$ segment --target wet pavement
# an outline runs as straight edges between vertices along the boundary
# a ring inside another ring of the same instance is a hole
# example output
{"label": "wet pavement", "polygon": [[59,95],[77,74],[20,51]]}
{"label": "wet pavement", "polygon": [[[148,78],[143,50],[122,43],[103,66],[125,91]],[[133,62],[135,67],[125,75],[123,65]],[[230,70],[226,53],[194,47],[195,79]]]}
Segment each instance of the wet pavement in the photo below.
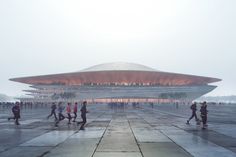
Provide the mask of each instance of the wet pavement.
{"label": "wet pavement", "polygon": [[[191,113],[186,106],[175,109],[174,108],[154,106],[154,109],[147,105],[141,105],[134,108],[130,106],[122,108],[110,108],[106,105],[88,105],[87,124],[84,130],[79,130],[79,126],[75,123],[68,125],[66,120],[59,123],[59,127],[55,127],[53,116],[49,120],[45,117],[50,113],[50,107],[45,107],[29,109],[22,109],[22,118],[20,121],[21,125],[15,126],[13,121],[8,121],[7,116],[11,114],[10,109],[4,109],[0,110],[0,157],[13,157],[17,156],[32,157],[109,157],[201,157],[236,157],[236,125],[233,120],[230,124],[225,116],[220,121],[217,115],[217,111],[210,110],[209,114],[212,113],[209,120],[208,128],[204,130],[192,120],[189,126],[185,124]],[[222,113],[230,112],[228,119],[232,118],[234,110],[227,110]],[[78,121],[82,120],[78,117]]]}

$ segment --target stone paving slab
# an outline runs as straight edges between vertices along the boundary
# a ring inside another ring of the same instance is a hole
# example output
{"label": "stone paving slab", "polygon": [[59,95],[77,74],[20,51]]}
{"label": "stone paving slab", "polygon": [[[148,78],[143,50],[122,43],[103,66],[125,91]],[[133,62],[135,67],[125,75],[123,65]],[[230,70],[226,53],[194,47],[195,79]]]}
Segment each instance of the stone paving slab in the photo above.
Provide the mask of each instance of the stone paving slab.
{"label": "stone paving slab", "polygon": [[22,144],[19,146],[55,146],[64,141],[70,136],[75,133],[73,132],[75,131],[52,131],[50,132],[49,132],[33,139]]}
{"label": "stone paving slab", "polygon": [[67,140],[45,155],[44,157],[91,157],[93,154],[98,144],[100,139],[85,139],[71,138]]}
{"label": "stone paving slab", "polygon": [[16,147],[14,148],[9,150],[2,153],[1,154],[0,156],[3,157],[18,157],[22,156],[27,157],[32,157],[36,156],[38,157],[45,153],[49,152],[49,151],[54,148],[52,147]]}
{"label": "stone paving slab", "polygon": [[6,149],[10,146],[0,146],[0,152],[2,152],[6,150],[8,150]]}
{"label": "stone paving slab", "polygon": [[96,128],[90,129],[91,128],[87,129],[85,130],[87,131],[80,131],[77,133],[71,136],[70,138],[75,138],[79,139],[84,138],[102,138],[103,135],[105,131],[105,128],[101,129],[102,128]]}
{"label": "stone paving slab", "polygon": [[6,119],[0,119],[0,124],[1,126],[2,122],[6,122],[8,120]]}
{"label": "stone paving slab", "polygon": [[86,126],[91,127],[95,127],[93,126],[98,127],[107,127],[109,125],[110,121],[111,120],[102,121],[98,120],[100,121],[95,120],[97,121],[93,121]]}
{"label": "stone paving slab", "polygon": [[187,131],[179,130],[163,130],[162,132],[177,144],[187,151],[195,157],[214,157],[218,156],[223,157],[235,157],[236,155],[236,153],[215,144],[209,141],[205,140],[200,137],[186,132]]}
{"label": "stone paving slab", "polygon": [[117,152],[139,152],[139,149],[136,142],[129,125],[127,120],[123,119],[125,118],[121,116],[119,119],[116,117],[115,116],[115,120],[112,120],[104,135],[100,144],[99,145],[97,150],[100,151]]}
{"label": "stone paving slab", "polygon": [[235,152],[235,149],[230,149],[232,148],[236,148],[236,138],[230,137],[219,133],[214,131],[208,130],[204,130],[206,131],[189,131],[187,132],[194,134],[192,135],[196,135],[206,140],[216,144],[220,146],[224,147],[234,152]]}
{"label": "stone paving slab", "polygon": [[[29,129],[13,128],[9,128],[11,129],[5,128],[0,130],[0,151],[8,150],[9,149],[13,147],[15,147],[25,142],[43,134],[48,131],[44,130]],[[0,155],[1,157],[1,153]]]}
{"label": "stone paving slab", "polygon": [[235,138],[236,138],[236,125],[234,124],[229,124],[215,125],[211,124],[210,126],[213,130],[225,135],[228,136]]}
{"label": "stone paving slab", "polygon": [[[28,120],[21,120],[20,123],[22,125],[27,125],[35,122],[39,122],[43,120],[41,119],[30,119]],[[11,121],[5,121],[1,123],[0,124],[0,125],[13,124],[14,124],[14,120],[9,120]]]}
{"label": "stone paving slab", "polygon": [[170,139],[169,139],[164,135],[157,130],[152,130],[154,129],[149,130],[144,128],[145,129],[136,128],[134,128],[132,129],[136,138],[139,143],[142,142],[170,142]]}
{"label": "stone paving slab", "polygon": [[96,152],[93,157],[142,157],[141,153],[139,152]]}
{"label": "stone paving slab", "polygon": [[190,154],[180,147],[174,143],[170,142],[160,142],[158,143],[140,143],[140,147],[142,152],[145,157],[192,157],[191,154]]}
{"label": "stone paving slab", "polygon": [[155,124],[154,129],[159,130],[174,130],[179,129],[174,126],[168,126],[160,125],[156,126]]}
{"label": "stone paving slab", "polygon": [[130,152],[134,151],[138,152],[139,150],[132,133],[131,132],[129,133],[123,132],[125,133],[120,133],[116,132],[116,133],[109,131],[107,131],[103,137],[103,138],[101,142],[98,147],[98,151],[107,151],[112,152],[112,151],[116,152],[118,151],[123,152],[123,151],[127,152],[132,151]]}

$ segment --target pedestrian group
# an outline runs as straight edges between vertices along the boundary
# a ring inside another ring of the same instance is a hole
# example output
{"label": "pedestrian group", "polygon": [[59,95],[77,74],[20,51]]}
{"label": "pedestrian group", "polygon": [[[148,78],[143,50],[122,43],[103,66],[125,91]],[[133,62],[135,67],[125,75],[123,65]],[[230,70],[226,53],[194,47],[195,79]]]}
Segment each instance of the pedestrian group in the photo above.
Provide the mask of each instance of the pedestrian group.
{"label": "pedestrian group", "polygon": [[[63,114],[65,107],[64,107],[62,102],[59,102],[57,107],[56,103],[52,103],[51,108],[51,112],[47,117],[48,120],[51,116],[54,116],[55,122],[55,127],[58,127],[59,122],[65,119],[66,117],[68,120],[68,124],[71,124],[71,120],[73,119],[72,123],[73,122],[76,122],[78,108],[78,104],[76,101],[73,108],[73,116],[71,115],[72,111],[71,107],[71,103],[67,103],[66,111],[67,115],[67,117],[63,115]],[[206,129],[207,127],[207,116],[208,112],[207,107],[207,103],[204,101],[203,103],[199,103],[201,104],[200,113],[201,120],[199,119],[198,118],[196,113],[197,109],[197,103],[195,102],[193,102],[190,108],[192,110],[192,114],[188,120],[187,120],[186,124],[190,124],[191,119],[195,118],[195,120],[198,126],[202,121],[202,129]],[[86,115],[88,112],[86,106],[87,106],[87,102],[85,101],[83,101],[81,105],[82,105],[80,110],[81,114],[81,117],[82,121],[77,122],[78,125],[82,125],[80,126],[80,130],[84,130],[84,127],[87,121],[86,119]],[[13,117],[9,117],[8,120],[9,121],[14,118],[16,126],[17,125],[20,125],[19,121],[20,117],[20,103],[18,102],[16,102],[14,106],[12,108]],[[56,115],[56,110],[58,111],[58,115]]]}
{"label": "pedestrian group", "polygon": [[194,117],[197,124],[198,125],[200,125],[202,121],[202,129],[206,129],[207,127],[207,113],[208,115],[207,104],[205,100],[203,103],[199,103],[201,104],[200,113],[201,120],[199,119],[198,118],[196,113],[197,109],[197,103],[195,102],[193,102],[190,108],[192,110],[192,114],[190,118],[188,119],[186,124],[190,124],[190,120]]}
{"label": "pedestrian group", "polygon": [[[80,130],[84,130],[84,127],[87,121],[86,118],[86,113],[88,113],[87,108],[87,102],[85,101],[83,101],[81,105],[81,110],[80,108],[81,115],[81,119],[83,120],[78,122],[76,121],[78,109],[78,104],[76,101],[75,103],[72,111],[71,103],[67,103],[66,111],[67,115],[68,116],[64,116],[63,112],[64,112],[65,107],[64,107],[62,102],[59,102],[57,106],[56,103],[53,102],[51,106],[51,112],[47,117],[48,120],[51,116],[54,116],[55,123],[55,127],[58,127],[58,124],[63,120],[67,118],[68,120],[68,125],[72,123],[71,122],[72,118],[73,120],[72,122],[77,122],[77,124],[77,125],[81,125],[80,128]],[[12,110],[13,116],[8,118],[8,122],[9,121],[14,118],[16,126],[17,125],[20,125],[19,121],[20,117],[20,103],[18,102],[16,102],[12,108]],[[73,110],[73,117],[71,114]],[[58,114],[56,114],[56,109],[57,111]]]}

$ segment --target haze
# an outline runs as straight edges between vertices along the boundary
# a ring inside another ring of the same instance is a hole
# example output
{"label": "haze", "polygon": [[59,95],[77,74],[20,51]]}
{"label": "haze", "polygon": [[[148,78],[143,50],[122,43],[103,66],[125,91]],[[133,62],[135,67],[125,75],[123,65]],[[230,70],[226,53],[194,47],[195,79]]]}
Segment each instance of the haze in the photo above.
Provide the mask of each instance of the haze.
{"label": "haze", "polygon": [[17,96],[25,94],[20,90],[27,89],[28,85],[23,85],[19,83],[15,83],[8,80],[8,78],[69,72],[78,71],[97,64],[121,61],[142,64],[158,70],[219,78],[224,81],[215,84],[219,87],[207,95],[236,95],[236,74],[234,69],[236,66],[235,57],[236,59],[236,0],[200,0],[196,1],[182,0],[121,0],[117,1],[111,0],[88,0],[84,1],[76,0],[42,0],[38,1],[26,0],[23,1],[15,0],[10,1],[0,1],[0,75],[0,92],[12,96]]}

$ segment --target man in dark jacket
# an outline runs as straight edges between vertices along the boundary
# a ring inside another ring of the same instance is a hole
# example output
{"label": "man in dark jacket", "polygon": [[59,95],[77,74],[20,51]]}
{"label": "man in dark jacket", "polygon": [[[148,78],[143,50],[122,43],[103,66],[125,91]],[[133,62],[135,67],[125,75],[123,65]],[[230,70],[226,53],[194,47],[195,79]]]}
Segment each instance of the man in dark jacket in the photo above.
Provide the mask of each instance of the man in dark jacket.
{"label": "man in dark jacket", "polygon": [[84,125],[85,125],[87,121],[86,120],[86,113],[88,112],[86,107],[87,103],[86,101],[83,101],[81,109],[80,108],[81,114],[82,122],[78,122],[78,124],[81,124],[80,130],[84,130]]}
{"label": "man in dark jacket", "polygon": [[48,120],[50,116],[51,117],[53,114],[56,122],[58,118],[57,119],[56,112],[56,108],[57,108],[55,103],[52,103],[51,110],[51,114],[47,116],[47,118]]}
{"label": "man in dark jacket", "polygon": [[55,124],[55,127],[58,127],[58,123],[63,120],[65,119],[65,115],[64,117],[63,112],[65,108],[62,104],[62,102],[59,102],[58,105],[58,118]]}
{"label": "man in dark jacket", "polygon": [[16,102],[14,106],[12,108],[12,112],[14,116],[15,117],[9,117],[8,120],[13,119],[15,120],[15,124],[17,125],[21,125],[19,124],[20,112],[20,103],[18,102]]}
{"label": "man in dark jacket", "polygon": [[190,120],[194,117],[195,117],[195,121],[198,122],[199,121],[197,115],[196,116],[197,107],[197,103],[195,102],[191,105],[190,109],[191,107],[192,113],[192,114],[190,118],[188,119],[186,124],[189,124]]}
{"label": "man in dark jacket", "polygon": [[207,112],[208,114],[207,105],[205,101],[202,103],[202,105],[200,111],[201,112],[201,116],[203,124],[203,125],[202,129],[206,129],[207,123],[206,125],[207,121]]}

